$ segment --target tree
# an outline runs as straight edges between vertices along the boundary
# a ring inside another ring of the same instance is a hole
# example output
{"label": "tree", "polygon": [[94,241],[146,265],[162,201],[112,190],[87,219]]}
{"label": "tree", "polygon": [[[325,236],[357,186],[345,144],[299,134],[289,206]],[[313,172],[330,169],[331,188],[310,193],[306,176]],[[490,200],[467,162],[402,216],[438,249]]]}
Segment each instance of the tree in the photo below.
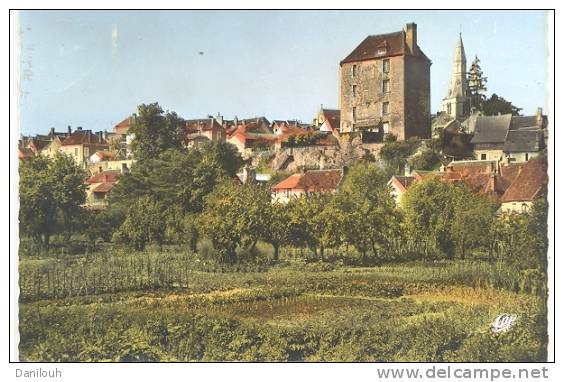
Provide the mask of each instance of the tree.
{"label": "tree", "polygon": [[384,144],[381,149],[379,154],[384,163],[386,169],[386,173],[389,175],[400,172],[402,168],[405,164],[408,158],[416,147],[416,143],[411,141],[404,141],[400,142],[390,141]]}
{"label": "tree", "polygon": [[480,62],[479,57],[475,56],[470,68],[468,75],[468,95],[470,98],[470,107],[480,111],[484,110],[483,109],[483,103],[486,98],[485,94],[486,90],[487,77],[484,76],[480,66]]}
{"label": "tree", "polygon": [[132,247],[138,250],[144,250],[148,243],[155,243],[162,245],[165,237],[164,210],[163,206],[154,198],[150,196],[143,196],[134,203],[128,211],[125,221],[113,235],[113,240],[117,243]]}
{"label": "tree", "polygon": [[279,251],[282,244],[286,243],[289,239],[288,235],[289,223],[289,210],[286,204],[278,203],[270,203],[268,214],[270,216],[268,227],[263,233],[262,239],[266,242],[270,243],[273,247],[274,251],[273,260],[278,261],[279,259]]}
{"label": "tree", "polygon": [[203,210],[199,217],[198,229],[200,230],[200,234],[207,237],[211,240],[213,246],[220,256],[221,260],[234,264],[237,260],[236,251],[237,246],[241,243],[242,236],[240,228],[240,217],[243,212],[242,208],[241,189],[243,188],[232,180],[228,180],[218,185],[215,190],[206,197]]}
{"label": "tree", "polygon": [[522,109],[515,106],[509,101],[508,101],[494,93],[490,98],[484,101],[481,110],[485,116],[492,116],[500,114],[505,114],[520,115],[520,112]]}
{"label": "tree", "polygon": [[138,112],[133,121],[129,131],[134,137],[131,144],[133,154],[136,159],[141,160],[158,158],[157,157],[166,150],[173,149],[181,150],[183,146],[183,137],[184,121],[174,112],[164,112],[157,102],[150,104],[143,104],[138,106]]}
{"label": "tree", "polygon": [[389,191],[387,184],[388,179],[385,173],[369,162],[361,161],[349,169],[335,198],[334,202],[337,212],[331,214],[336,222],[340,220],[341,233],[343,240],[354,247],[361,254],[363,263],[368,260],[367,252],[372,252],[372,261],[379,260],[380,250],[398,235],[397,230],[400,224],[400,217],[399,212],[395,207],[395,203]]}
{"label": "tree", "polygon": [[130,172],[123,175],[110,194],[110,206],[125,212],[136,199],[142,196],[151,196],[168,206],[180,206],[184,213],[189,212],[197,213],[202,210],[205,196],[211,192],[215,186],[225,179],[233,178],[243,160],[232,144],[211,142],[198,149],[191,149],[186,151],[170,150],[163,151],[157,157],[140,161],[133,166]]}
{"label": "tree", "polygon": [[430,177],[420,182],[413,184],[404,195],[402,201],[405,212],[406,225],[409,235],[416,240],[430,240],[448,259],[453,259],[457,249],[463,258],[468,248],[484,243],[487,236],[483,233],[488,231],[493,221],[495,211],[497,206],[492,201],[473,195],[469,189],[462,183],[452,184],[443,181],[436,177]]}
{"label": "tree", "polygon": [[436,151],[430,149],[426,149],[421,152],[407,161],[412,169],[421,170],[433,170],[440,162],[440,158]]}
{"label": "tree", "polygon": [[20,161],[20,194],[20,228],[22,232],[36,238],[48,247],[52,235],[59,232],[63,232],[69,235],[80,226],[82,211],[81,205],[85,202],[86,197],[84,180],[86,176],[85,171],[78,166],[71,157],[59,153],[52,159],[39,156]]}
{"label": "tree", "polygon": [[547,231],[548,205],[545,191],[533,201],[533,205],[530,211],[526,213],[511,213],[507,214],[500,219],[496,225],[496,239],[502,243],[505,261],[512,263],[523,269],[536,269],[540,270],[542,274],[546,275],[548,242]]}

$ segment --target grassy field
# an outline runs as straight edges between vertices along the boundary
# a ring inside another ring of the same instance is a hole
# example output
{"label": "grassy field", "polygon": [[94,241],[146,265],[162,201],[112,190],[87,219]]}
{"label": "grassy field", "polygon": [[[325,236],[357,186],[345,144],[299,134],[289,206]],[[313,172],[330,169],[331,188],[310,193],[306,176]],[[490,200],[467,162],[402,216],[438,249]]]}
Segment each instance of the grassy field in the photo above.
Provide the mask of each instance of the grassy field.
{"label": "grassy field", "polygon": [[[131,254],[95,255],[87,257],[27,259],[20,262],[20,359],[27,361],[440,361],[542,361],[546,359],[546,315],[545,302],[536,289],[515,284],[512,272],[493,263],[471,262],[408,263],[369,268],[359,268],[287,261],[277,265],[245,269],[221,269],[201,263],[205,260],[170,252],[165,254]],[[510,330],[500,334],[492,334],[491,323],[501,313],[518,314],[517,324]]]}

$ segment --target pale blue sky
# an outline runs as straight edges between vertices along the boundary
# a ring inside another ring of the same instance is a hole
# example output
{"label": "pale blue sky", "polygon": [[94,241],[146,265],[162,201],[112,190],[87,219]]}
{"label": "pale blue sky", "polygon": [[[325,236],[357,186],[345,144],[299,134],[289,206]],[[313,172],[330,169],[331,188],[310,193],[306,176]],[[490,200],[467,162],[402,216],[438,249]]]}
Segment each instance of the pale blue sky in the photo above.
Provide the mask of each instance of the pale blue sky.
{"label": "pale blue sky", "polygon": [[271,119],[300,119],[309,123],[321,104],[330,107],[338,107],[338,63],[368,35],[399,31],[408,22],[418,23],[418,44],[432,61],[431,78],[431,108],[436,112],[447,90],[456,38],[461,30],[469,64],[476,53],[481,60],[483,70],[488,79],[488,93],[497,93],[523,108],[525,114],[534,114],[538,105],[546,108],[546,12],[539,11],[188,11],[26,11],[21,13],[22,71],[21,128],[24,134],[47,132],[51,126],[63,131],[69,125],[96,130],[111,129],[115,124],[134,111],[139,103],[159,102],[164,109],[173,110],[184,118],[197,118],[220,112],[227,118],[264,115]]}

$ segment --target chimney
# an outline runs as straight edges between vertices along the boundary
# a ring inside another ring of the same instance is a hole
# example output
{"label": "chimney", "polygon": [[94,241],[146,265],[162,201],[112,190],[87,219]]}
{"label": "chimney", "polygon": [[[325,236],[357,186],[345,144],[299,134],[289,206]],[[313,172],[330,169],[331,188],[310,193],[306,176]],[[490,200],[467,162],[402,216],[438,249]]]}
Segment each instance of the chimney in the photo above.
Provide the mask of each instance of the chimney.
{"label": "chimney", "polygon": [[55,129],[56,128],[52,127],[50,129],[50,137],[53,137],[55,134]]}
{"label": "chimney", "polygon": [[101,131],[97,132],[96,133],[96,134],[98,138],[98,142],[101,143],[102,143],[103,139],[103,132]]}
{"label": "chimney", "polygon": [[234,118],[234,125],[237,126],[238,124],[238,118],[236,115]]}
{"label": "chimney", "polygon": [[406,44],[411,54],[413,55],[416,53],[417,41],[417,27],[416,23],[408,23],[405,28]]}
{"label": "chimney", "polygon": [[71,135],[72,133],[72,129],[70,125],[68,125],[67,129],[68,127],[68,134]]}
{"label": "chimney", "polygon": [[543,111],[542,107],[538,107],[537,110],[536,121],[538,129],[543,127]]}
{"label": "chimney", "polygon": [[82,126],[77,126],[77,129],[75,130],[82,131]]}

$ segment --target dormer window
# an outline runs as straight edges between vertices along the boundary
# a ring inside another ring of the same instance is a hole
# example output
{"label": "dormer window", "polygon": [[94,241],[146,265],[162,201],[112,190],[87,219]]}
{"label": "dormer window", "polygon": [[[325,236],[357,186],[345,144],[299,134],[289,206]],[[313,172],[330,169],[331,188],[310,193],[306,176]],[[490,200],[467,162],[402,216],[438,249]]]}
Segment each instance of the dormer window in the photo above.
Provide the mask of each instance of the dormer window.
{"label": "dormer window", "polygon": [[380,56],[386,54],[386,47],[381,47],[377,48],[377,55]]}

